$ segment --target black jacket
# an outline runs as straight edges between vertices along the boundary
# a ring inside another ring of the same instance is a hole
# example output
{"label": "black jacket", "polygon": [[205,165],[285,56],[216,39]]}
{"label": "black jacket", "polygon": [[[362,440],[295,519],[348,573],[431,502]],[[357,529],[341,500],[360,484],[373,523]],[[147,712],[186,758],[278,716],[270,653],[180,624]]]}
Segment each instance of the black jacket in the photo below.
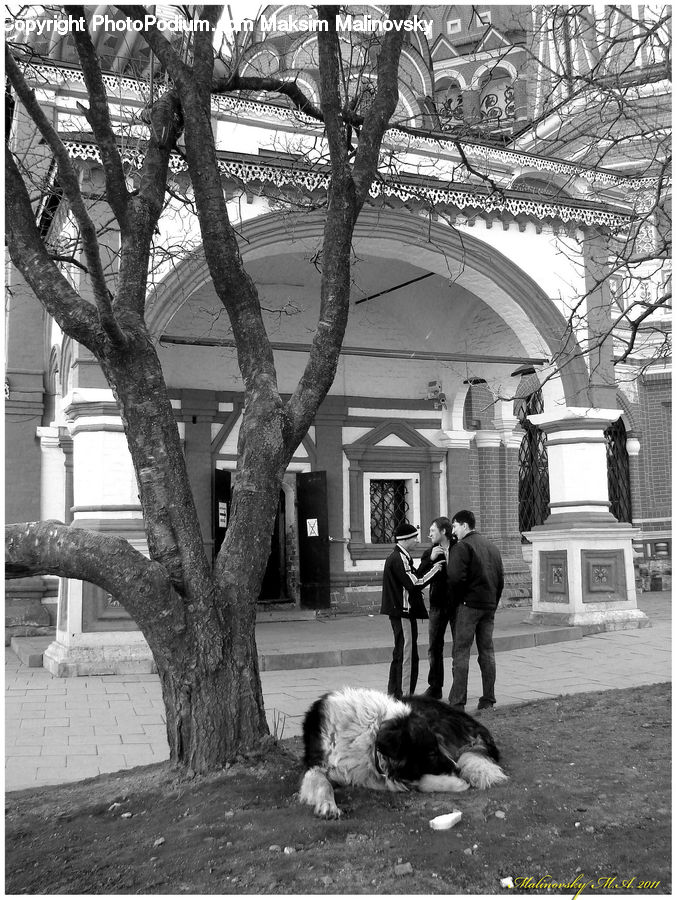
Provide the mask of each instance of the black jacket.
{"label": "black jacket", "polygon": [[502,559],[498,548],[477,531],[472,531],[456,544],[451,551],[447,571],[450,591],[456,602],[477,609],[495,609],[500,601],[504,585],[504,575]]}
{"label": "black jacket", "polygon": [[427,619],[428,615],[422,596],[422,588],[429,584],[435,576],[436,570],[432,569],[422,577],[418,576],[417,571],[414,567],[414,561],[404,548],[397,545],[385,561],[383,577],[381,613],[389,616],[422,619]]}
{"label": "black jacket", "polygon": [[[431,608],[442,609],[449,607],[452,601],[447,575],[445,558],[441,556],[440,560],[443,564],[441,571],[434,577],[430,583],[429,601]],[[425,550],[422,556],[420,564],[417,570],[417,575],[422,576],[427,573],[438,560],[431,560],[432,547]],[[450,554],[455,542],[455,540],[450,548]]]}

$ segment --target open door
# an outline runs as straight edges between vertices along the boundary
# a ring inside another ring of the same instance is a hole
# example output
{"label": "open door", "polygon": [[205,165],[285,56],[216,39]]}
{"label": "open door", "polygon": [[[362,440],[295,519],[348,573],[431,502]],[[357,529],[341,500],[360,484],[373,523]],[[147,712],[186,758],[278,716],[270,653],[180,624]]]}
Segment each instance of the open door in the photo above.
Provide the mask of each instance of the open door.
{"label": "open door", "polygon": [[301,607],[309,609],[329,608],[330,601],[329,575],[330,571],[326,471],[315,471],[310,473],[298,473],[297,479],[300,593]]}
{"label": "open door", "polygon": [[285,513],[286,504],[284,491],[280,491],[278,510],[276,515],[274,529],[271,541],[271,549],[258,600],[269,603],[282,602],[289,602],[287,587],[286,554]]}
{"label": "open door", "polygon": [[230,515],[231,493],[231,472],[216,468],[214,475],[214,505],[213,510],[214,560],[218,554],[224,539]]}
{"label": "open door", "polygon": [[[258,600],[269,602],[288,602],[285,520],[285,494],[281,491],[271,543],[271,550]],[[215,560],[224,540],[230,516],[232,493],[232,472],[216,468],[214,484],[214,506],[213,510],[214,556]]]}

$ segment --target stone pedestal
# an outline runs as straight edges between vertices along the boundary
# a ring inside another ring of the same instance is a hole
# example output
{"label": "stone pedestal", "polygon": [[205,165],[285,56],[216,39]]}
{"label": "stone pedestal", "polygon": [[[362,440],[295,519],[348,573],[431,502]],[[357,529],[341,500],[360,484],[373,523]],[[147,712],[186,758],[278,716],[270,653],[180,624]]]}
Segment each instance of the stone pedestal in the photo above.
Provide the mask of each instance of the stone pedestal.
{"label": "stone pedestal", "polygon": [[42,604],[44,589],[42,577],[34,577],[7,582],[5,601],[5,645],[9,645],[13,637],[19,637],[41,635],[48,635],[53,632],[48,611]]}
{"label": "stone pedestal", "polygon": [[649,619],[637,608],[632,549],[632,540],[639,531],[629,525],[618,524],[605,527],[556,528],[539,527],[526,534],[533,546],[533,563],[532,567],[533,603],[530,621],[539,624],[558,624],[590,626],[592,630],[610,630],[647,625]]}
{"label": "stone pedestal", "polygon": [[544,624],[557,623],[586,626],[593,630],[612,630],[649,624],[646,615],[637,609],[632,541],[640,531],[628,524],[619,523],[609,511],[605,428],[620,416],[621,410],[566,407],[561,411],[530,416],[530,420],[547,433],[551,514],[545,523],[525,535],[533,545],[532,579],[533,597],[531,621]]}

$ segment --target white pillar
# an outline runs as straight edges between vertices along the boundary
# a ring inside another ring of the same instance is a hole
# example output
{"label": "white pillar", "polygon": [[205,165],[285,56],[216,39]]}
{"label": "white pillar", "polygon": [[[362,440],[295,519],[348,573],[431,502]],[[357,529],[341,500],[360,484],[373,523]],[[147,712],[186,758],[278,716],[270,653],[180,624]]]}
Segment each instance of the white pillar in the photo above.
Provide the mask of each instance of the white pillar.
{"label": "white pillar", "polygon": [[[142,553],[147,551],[137,485],[118,410],[109,389],[77,388],[64,400],[64,407],[73,444],[73,519],[71,526],[123,536]],[[113,597],[97,586],[70,578],[59,602],[56,639],[43,654],[43,665],[55,676],[142,673],[156,671],[148,643],[124,608],[124,597]]]}
{"label": "white pillar", "polygon": [[532,569],[533,605],[531,620],[542,623],[563,623],[587,627],[591,630],[610,630],[648,624],[648,619],[637,607],[633,562],[632,541],[639,531],[630,525],[618,522],[609,510],[608,484],[604,430],[622,414],[620,410],[567,407],[559,411],[530,416],[530,420],[547,434],[551,515],[543,525],[535,527],[526,535],[533,545],[533,565]]}

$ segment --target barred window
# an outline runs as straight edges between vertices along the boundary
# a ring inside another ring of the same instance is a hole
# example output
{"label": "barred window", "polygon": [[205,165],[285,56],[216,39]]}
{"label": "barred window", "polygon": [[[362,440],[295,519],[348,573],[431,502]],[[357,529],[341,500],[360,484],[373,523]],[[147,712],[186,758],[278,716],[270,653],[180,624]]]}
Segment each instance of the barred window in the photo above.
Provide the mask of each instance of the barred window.
{"label": "barred window", "polygon": [[409,509],[407,481],[402,479],[371,479],[369,483],[370,501],[370,520],[371,544],[385,544],[393,542],[395,529],[406,520]]}

